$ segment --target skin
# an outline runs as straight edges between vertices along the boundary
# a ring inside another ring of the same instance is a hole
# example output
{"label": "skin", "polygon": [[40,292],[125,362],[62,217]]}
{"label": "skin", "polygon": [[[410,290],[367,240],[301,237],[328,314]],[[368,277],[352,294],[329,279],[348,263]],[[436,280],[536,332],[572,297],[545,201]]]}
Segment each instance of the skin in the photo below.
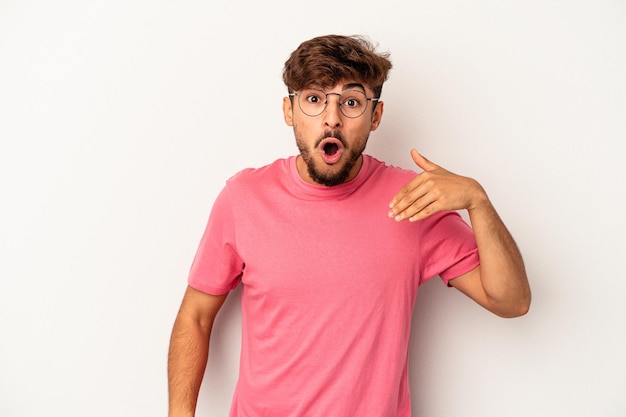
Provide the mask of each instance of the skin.
{"label": "skin", "polygon": [[500,218],[481,185],[473,179],[460,176],[448,171],[425,158],[413,148],[411,155],[415,163],[423,171],[401,189],[391,201],[388,216],[395,221],[417,221],[442,210],[467,210],[477,243],[481,263],[479,267],[450,281],[450,284],[490,311],[502,317],[511,318],[526,314],[530,306],[531,293],[522,257],[511,235]]}
{"label": "skin", "polygon": [[181,306],[175,321],[170,341],[168,360],[169,417],[194,417],[199,392],[208,358],[211,332],[215,317],[226,299],[226,294],[217,296],[203,293],[188,286],[182,301]]}
{"label": "skin", "polygon": [[[522,257],[512,237],[489,200],[482,186],[473,179],[457,175],[428,160],[413,149],[411,155],[416,165],[423,171],[401,189],[390,202],[388,215],[391,221],[417,221],[442,210],[467,210],[477,243],[481,262],[479,267],[450,281],[451,285],[465,294],[490,311],[502,317],[516,317],[526,314],[530,305],[531,295]],[[323,113],[315,117],[304,116],[297,104],[286,97],[283,101],[284,121],[293,128],[301,154],[297,159],[298,171],[303,180],[315,184],[319,183],[310,173],[310,165],[323,176],[331,177],[350,167],[344,181],[351,181],[362,167],[362,154],[370,133],[380,127],[385,103],[379,102],[372,112],[370,107],[361,117],[354,119],[347,118],[340,112],[336,96],[329,96],[329,102]],[[211,331],[215,317],[228,295],[208,295],[188,286],[172,331],[168,361],[169,403],[169,417],[194,417],[198,394],[208,358]],[[319,143],[321,135],[329,131],[339,132],[344,144],[343,154],[337,163],[328,164],[324,161]],[[349,83],[342,83],[327,91],[340,93]],[[373,98],[373,91],[365,86],[366,95]]]}
{"label": "skin", "polygon": [[[319,183],[309,173],[309,164],[313,164],[322,175],[330,176],[339,174],[347,164],[351,163],[351,156],[355,156],[356,160],[344,182],[352,180],[358,173],[362,165],[362,153],[365,149],[370,132],[376,130],[380,124],[384,108],[384,102],[378,102],[372,112],[370,103],[364,114],[357,118],[347,118],[340,112],[337,95],[329,95],[326,109],[319,116],[311,117],[303,114],[295,99],[292,105],[292,100],[286,96],[283,100],[283,109],[284,119],[287,125],[293,127],[296,141],[301,153],[297,159],[297,167],[300,175],[305,181],[315,184]],[[342,157],[338,162],[331,165],[325,163],[321,156],[323,151],[318,144],[320,138],[326,132],[339,132],[345,146]],[[324,92],[329,93],[339,93],[352,88],[356,88],[354,83],[344,83]],[[362,88],[368,97],[374,97],[373,91],[363,85]]]}

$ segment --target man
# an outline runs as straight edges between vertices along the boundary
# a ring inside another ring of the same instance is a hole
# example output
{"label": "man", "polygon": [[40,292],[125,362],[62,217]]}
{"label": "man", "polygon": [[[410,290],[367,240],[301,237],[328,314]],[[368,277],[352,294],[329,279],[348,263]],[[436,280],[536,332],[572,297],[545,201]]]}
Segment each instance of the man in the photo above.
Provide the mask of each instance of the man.
{"label": "man", "polygon": [[[187,289],[172,332],[169,359],[170,417],[193,416],[204,371],[213,321],[229,291],[242,284],[242,339],[240,373],[230,413],[231,417],[403,417],[411,414],[407,369],[410,322],[418,286],[436,275],[489,310],[505,318],[526,314],[530,303],[530,292],[521,255],[482,187],[475,180],[453,174],[431,162],[412,149],[411,154],[422,174],[389,166],[363,153],[370,133],[379,127],[385,106],[379,97],[391,66],[388,55],[379,53],[365,38],[336,36],[317,37],[301,44],[285,63],[283,78],[289,93],[283,100],[284,121],[294,129],[299,154],[261,168],[244,170],[230,179],[216,201],[190,272]],[[464,222],[456,210],[468,210],[472,228]]]}

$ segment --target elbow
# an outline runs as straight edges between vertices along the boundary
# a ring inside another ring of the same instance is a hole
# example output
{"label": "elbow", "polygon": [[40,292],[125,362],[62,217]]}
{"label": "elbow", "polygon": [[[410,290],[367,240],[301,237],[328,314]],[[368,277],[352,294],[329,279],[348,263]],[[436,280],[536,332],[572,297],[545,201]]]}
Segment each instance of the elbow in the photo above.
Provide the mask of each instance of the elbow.
{"label": "elbow", "polygon": [[523,296],[518,298],[513,302],[508,303],[500,308],[493,311],[497,315],[504,318],[515,318],[520,317],[525,315],[529,312],[531,303],[531,299],[530,292],[529,292]]}
{"label": "elbow", "polygon": [[530,308],[530,304],[525,305],[521,306],[515,308],[509,309],[501,313],[497,313],[500,317],[505,318],[516,318],[521,317],[527,314]]}

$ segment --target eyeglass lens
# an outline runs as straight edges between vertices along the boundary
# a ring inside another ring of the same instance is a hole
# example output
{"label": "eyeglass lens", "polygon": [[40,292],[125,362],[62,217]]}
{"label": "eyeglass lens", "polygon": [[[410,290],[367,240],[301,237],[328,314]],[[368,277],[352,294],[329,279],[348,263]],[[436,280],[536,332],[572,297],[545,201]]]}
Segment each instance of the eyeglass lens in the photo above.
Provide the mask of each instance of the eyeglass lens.
{"label": "eyeglass lens", "polygon": [[328,100],[328,96],[338,96],[338,102],[339,108],[343,115],[350,118],[354,118],[358,117],[364,113],[367,107],[368,100],[366,96],[362,91],[356,90],[351,90],[345,91],[340,94],[336,93],[325,93],[319,90],[311,89],[307,89],[298,94],[299,106],[304,113],[309,116],[317,116],[323,112],[326,107]]}

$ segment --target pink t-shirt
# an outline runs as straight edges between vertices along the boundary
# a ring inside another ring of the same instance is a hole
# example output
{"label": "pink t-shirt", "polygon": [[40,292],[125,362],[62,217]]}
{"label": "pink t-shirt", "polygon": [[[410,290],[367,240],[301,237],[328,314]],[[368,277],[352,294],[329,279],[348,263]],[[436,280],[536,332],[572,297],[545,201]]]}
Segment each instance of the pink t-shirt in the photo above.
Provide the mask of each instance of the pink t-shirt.
{"label": "pink t-shirt", "polygon": [[331,188],[303,182],[297,171],[294,156],[261,168],[244,170],[230,179],[216,201],[190,272],[189,284],[198,290],[213,294],[224,294],[242,283],[242,339],[240,372],[231,410],[230,417],[407,417],[411,412],[407,367],[410,324],[415,299],[419,285],[438,275],[446,282],[479,266],[478,252],[472,231],[456,212],[438,213],[422,221],[397,223],[387,217],[388,203],[400,188],[415,176],[414,172],[387,165],[365,154],[362,169],[352,181]]}

